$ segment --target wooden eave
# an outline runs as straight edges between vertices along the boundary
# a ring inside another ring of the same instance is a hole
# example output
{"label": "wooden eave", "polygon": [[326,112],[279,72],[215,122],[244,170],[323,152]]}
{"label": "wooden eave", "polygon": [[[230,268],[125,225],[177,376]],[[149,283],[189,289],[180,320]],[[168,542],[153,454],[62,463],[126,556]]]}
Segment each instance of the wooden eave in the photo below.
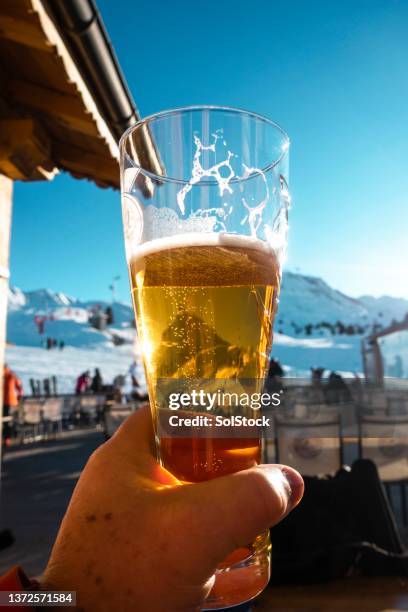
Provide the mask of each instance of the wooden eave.
{"label": "wooden eave", "polygon": [[87,178],[99,185],[117,187],[119,183],[118,146],[99,110],[79,70],[40,0],[2,0],[0,10],[0,172],[13,179],[28,180],[51,179],[59,169],[67,171],[77,178]]}

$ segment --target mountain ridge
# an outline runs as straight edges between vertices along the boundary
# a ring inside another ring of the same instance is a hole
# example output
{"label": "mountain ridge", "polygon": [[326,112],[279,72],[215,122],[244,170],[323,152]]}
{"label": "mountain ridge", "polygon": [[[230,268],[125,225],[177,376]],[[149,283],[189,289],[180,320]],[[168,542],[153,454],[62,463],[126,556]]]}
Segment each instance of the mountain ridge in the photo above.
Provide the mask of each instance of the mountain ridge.
{"label": "mountain ridge", "polygon": [[[87,346],[110,342],[114,334],[123,335],[130,343],[133,330],[133,310],[131,305],[125,302],[117,302],[111,303],[104,300],[81,300],[61,292],[55,292],[50,289],[43,289],[24,291],[17,287],[11,286],[9,292],[7,339],[12,344],[31,346],[38,346],[45,337],[50,336],[74,346]],[[393,320],[402,320],[408,312],[408,300],[385,295],[378,298],[371,296],[351,297],[332,287],[321,278],[288,271],[284,271],[278,311],[275,320],[275,331],[288,336],[321,336],[347,333],[352,334],[368,333],[372,326],[380,324],[386,326]],[[106,310],[107,306],[112,308],[114,317],[113,324],[105,331],[98,331],[89,325],[89,314],[96,309]],[[44,334],[38,334],[38,317],[44,318]]]}

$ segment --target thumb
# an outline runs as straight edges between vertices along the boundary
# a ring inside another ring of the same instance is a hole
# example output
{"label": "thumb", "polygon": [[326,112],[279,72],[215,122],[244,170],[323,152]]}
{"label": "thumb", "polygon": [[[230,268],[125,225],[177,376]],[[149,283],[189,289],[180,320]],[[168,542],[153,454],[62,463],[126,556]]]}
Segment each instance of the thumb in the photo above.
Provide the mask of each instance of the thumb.
{"label": "thumb", "polygon": [[263,465],[198,484],[183,486],[172,492],[180,497],[180,512],[186,514],[184,522],[186,533],[186,540],[193,543],[196,558],[199,554],[202,561],[207,560],[209,565],[205,571],[212,572],[225,557],[236,548],[250,544],[258,534],[279,522],[299,503],[303,495],[304,486],[302,478],[298,472],[288,466],[278,465]]}

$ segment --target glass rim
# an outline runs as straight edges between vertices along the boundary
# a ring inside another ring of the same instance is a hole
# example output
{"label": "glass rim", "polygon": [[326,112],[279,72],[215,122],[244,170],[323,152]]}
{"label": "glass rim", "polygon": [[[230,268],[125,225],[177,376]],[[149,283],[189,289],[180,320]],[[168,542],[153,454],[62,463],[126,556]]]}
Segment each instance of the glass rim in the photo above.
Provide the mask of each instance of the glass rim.
{"label": "glass rim", "polygon": [[[170,177],[155,173],[148,170],[142,165],[135,162],[129,155],[126,150],[126,143],[130,135],[137,129],[147,126],[158,118],[167,117],[174,115],[180,115],[187,112],[212,111],[221,111],[237,115],[247,116],[260,121],[277,131],[281,135],[283,144],[281,154],[269,164],[259,171],[263,173],[269,172],[283,160],[289,151],[290,143],[289,136],[281,126],[264,115],[251,111],[237,107],[216,105],[190,105],[164,110],[147,116],[139,120],[128,127],[122,135],[119,141],[119,149],[121,154],[129,160],[134,167],[138,169],[144,175],[158,182],[166,182],[183,185],[188,185],[191,179],[187,180]],[[232,183],[243,182],[253,178],[253,174],[246,177],[234,177],[230,182]],[[201,181],[194,186],[213,185],[217,181]]]}

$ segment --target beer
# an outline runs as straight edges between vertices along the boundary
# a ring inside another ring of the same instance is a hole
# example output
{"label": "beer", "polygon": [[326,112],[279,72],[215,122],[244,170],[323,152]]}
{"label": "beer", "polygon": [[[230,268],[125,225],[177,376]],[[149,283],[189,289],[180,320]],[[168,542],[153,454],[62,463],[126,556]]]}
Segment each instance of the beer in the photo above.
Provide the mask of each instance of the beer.
{"label": "beer", "polygon": [[[272,342],[272,325],[279,287],[279,268],[272,250],[262,241],[243,236],[208,234],[189,234],[145,243],[130,263],[130,273],[137,321],[153,412],[153,419],[157,424],[156,385],[160,379],[262,379],[265,373]],[[187,482],[198,482],[250,467],[260,462],[260,441],[258,437],[202,438],[192,433],[191,437],[162,437],[159,441],[160,460],[165,467],[181,480]]]}

